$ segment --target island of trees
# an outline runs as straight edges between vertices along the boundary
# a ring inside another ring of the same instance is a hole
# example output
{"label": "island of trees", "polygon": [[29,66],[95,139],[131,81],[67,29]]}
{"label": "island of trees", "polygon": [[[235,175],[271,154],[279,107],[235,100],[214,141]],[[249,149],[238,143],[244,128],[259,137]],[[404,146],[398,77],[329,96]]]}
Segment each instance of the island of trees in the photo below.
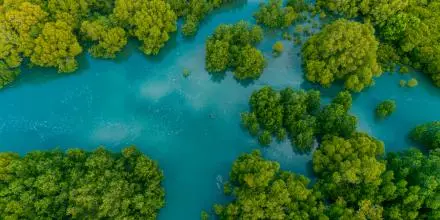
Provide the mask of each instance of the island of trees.
{"label": "island of trees", "polygon": [[329,134],[338,135],[344,137],[350,137],[356,129],[357,119],[348,112],[351,107],[352,102],[352,98],[349,92],[345,91],[341,92],[334,98],[330,104],[321,107],[319,91],[313,90],[306,91],[287,88],[280,91],[276,91],[270,87],[266,86],[252,94],[249,101],[251,111],[242,113],[242,124],[253,136],[259,136],[259,140],[262,145],[269,145],[274,135],[279,142],[287,137],[291,138],[292,144],[298,152],[307,152],[311,150],[314,145],[314,141],[325,134]]}
{"label": "island of trees", "polygon": [[139,151],[134,147],[127,147],[117,154],[109,152],[102,147],[90,153],[79,149],[69,149],[64,152],[59,150],[47,151],[33,151],[22,157],[15,153],[0,153],[0,219],[156,219],[159,209],[164,206],[164,190],[161,184],[163,175],[157,164]]}
{"label": "island of trees", "polygon": [[141,44],[139,49],[147,55],[156,55],[170,38],[172,33],[177,29],[176,23],[179,16],[185,17],[185,23],[182,28],[184,35],[190,36],[196,33],[199,23],[211,10],[233,0],[193,0],[189,1],[175,0],[147,0],[143,1],[131,0],[84,0],[78,1],[56,0],[43,1],[37,0],[5,0],[0,2],[0,88],[12,82],[19,75],[22,64],[27,62],[31,66],[37,66],[55,68],[61,73],[73,72],[78,69],[78,62],[76,58],[84,51],[88,50],[93,57],[102,58],[114,58],[124,47],[131,38],[137,39]]}
{"label": "island of trees", "polygon": [[233,72],[235,78],[240,80],[247,79],[256,79],[261,75],[265,66],[265,59],[261,51],[254,47],[263,39],[263,30],[258,26],[252,25],[244,21],[241,21],[232,25],[223,24],[216,28],[215,32],[206,40],[206,68],[208,72],[215,73],[224,72],[230,68]]}

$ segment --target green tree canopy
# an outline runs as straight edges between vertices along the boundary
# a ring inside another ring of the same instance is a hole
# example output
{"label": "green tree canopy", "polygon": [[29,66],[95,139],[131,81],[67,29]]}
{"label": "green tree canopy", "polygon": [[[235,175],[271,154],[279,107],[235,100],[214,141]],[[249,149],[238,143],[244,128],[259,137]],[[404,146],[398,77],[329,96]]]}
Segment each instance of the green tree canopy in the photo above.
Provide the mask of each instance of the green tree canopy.
{"label": "green tree canopy", "polygon": [[277,162],[269,161],[263,159],[259,151],[255,151],[250,154],[245,154],[239,157],[233,164],[229,182],[225,187],[225,193],[232,195],[233,199],[231,202],[225,205],[216,205],[214,209],[217,215],[222,219],[314,219],[325,218],[324,211],[325,206],[319,194],[308,188],[309,181],[306,177],[289,172],[280,170],[280,166]]}
{"label": "green tree canopy", "polygon": [[66,23],[63,21],[59,21],[55,22],[49,22],[44,25],[42,32],[35,41],[35,45],[34,52],[31,57],[32,63],[45,67],[53,67],[57,68],[59,72],[72,72],[78,68],[78,64],[75,58],[77,56],[82,52],[82,48],[73,32],[72,28]]}
{"label": "green tree canopy", "polygon": [[289,6],[283,7],[283,4],[282,0],[270,0],[269,2],[261,4],[259,10],[253,15],[258,23],[262,24],[271,28],[284,28],[290,26],[295,20],[298,16],[298,14],[293,7]]}
{"label": "green tree canopy", "polygon": [[258,26],[253,26],[243,20],[235,24],[231,25],[223,24],[217,27],[213,35],[210,36],[206,42],[206,69],[210,72],[223,72],[230,68],[231,68],[234,73],[235,78],[240,80],[247,79],[256,79],[261,75],[265,66],[265,60],[263,54],[259,50],[255,48],[255,45],[261,41],[263,37],[262,29]]}
{"label": "green tree canopy", "polygon": [[337,79],[343,80],[347,89],[358,92],[373,84],[373,77],[378,77],[381,73],[381,69],[377,62],[376,52],[378,47],[378,43],[374,35],[374,31],[371,25],[340,19],[324,27],[322,31],[308,39],[302,50],[302,54],[304,59],[304,65],[307,79],[322,85],[328,87]]}
{"label": "green tree canopy", "polygon": [[429,149],[435,149],[440,148],[440,121],[436,121],[417,126],[412,130],[410,135],[411,139],[421,144]]}
{"label": "green tree canopy", "polygon": [[164,206],[164,190],[161,185],[163,175],[156,163],[133,147],[127,147],[118,154],[113,154],[102,148],[89,153],[79,149],[70,149],[65,152],[57,151],[37,151],[31,152],[22,157],[13,153],[0,153],[0,218],[5,219],[36,219],[40,218],[47,219],[155,219],[160,208]]}

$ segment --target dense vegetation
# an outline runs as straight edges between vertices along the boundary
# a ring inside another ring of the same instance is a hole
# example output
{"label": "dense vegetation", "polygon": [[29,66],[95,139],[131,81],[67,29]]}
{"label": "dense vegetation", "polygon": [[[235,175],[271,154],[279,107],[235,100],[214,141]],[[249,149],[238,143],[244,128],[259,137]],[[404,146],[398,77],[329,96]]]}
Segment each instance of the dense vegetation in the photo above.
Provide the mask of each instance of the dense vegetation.
{"label": "dense vegetation", "polygon": [[261,3],[259,10],[254,14],[255,20],[256,18],[257,23],[262,24],[271,28],[285,28],[291,25],[295,20],[299,16],[297,11],[292,7],[288,5],[284,8],[282,0],[270,0],[266,3]]}
{"label": "dense vegetation", "polygon": [[179,17],[184,17],[184,23],[182,27],[182,32],[184,36],[191,36],[195,35],[198,29],[199,24],[203,18],[209,14],[212,10],[219,7],[224,4],[229,2],[233,2],[233,0],[167,0],[171,7],[174,11]]}
{"label": "dense vegetation", "polygon": [[334,81],[339,79],[344,81],[347,89],[358,92],[373,84],[373,77],[378,77],[381,73],[381,68],[377,61],[377,55],[378,43],[374,35],[374,30],[372,26],[368,24],[362,24],[358,22],[340,19],[324,27],[322,31],[308,39],[303,48],[302,53],[304,60],[304,66],[307,79],[320,84],[328,88]]}
{"label": "dense vegetation", "polygon": [[317,0],[317,6],[334,13],[349,18],[364,18],[365,22],[372,22],[385,49],[381,55],[384,57],[384,63],[401,63],[421,70],[431,77],[436,86],[440,86],[440,50],[440,26],[438,25],[440,20],[440,2],[432,0],[428,1],[410,1],[406,0],[376,1],[361,0],[341,1]]}
{"label": "dense vegetation", "polygon": [[289,136],[295,149],[301,152],[306,152],[311,150],[317,137],[323,136],[323,134],[331,134],[349,137],[356,128],[357,121],[355,117],[349,114],[348,111],[351,107],[352,99],[350,93],[346,91],[339,93],[331,103],[321,108],[320,99],[320,93],[314,90],[310,90],[306,92],[302,90],[295,90],[287,88],[278,92],[269,87],[265,87],[253,93],[249,102],[251,111],[242,113],[242,124],[253,136],[259,136],[260,144],[265,145],[270,144],[272,135],[276,136],[278,140],[282,140]]}
{"label": "dense vegetation", "polygon": [[155,219],[160,208],[164,207],[164,190],[161,185],[163,175],[157,164],[141,153],[134,147],[127,147],[118,154],[113,154],[101,148],[89,153],[79,149],[70,149],[65,152],[55,150],[46,152],[40,151],[31,152],[22,157],[14,153],[0,153],[0,219]]}
{"label": "dense vegetation", "polygon": [[380,118],[384,118],[390,116],[396,109],[396,105],[395,101],[391,100],[385,100],[377,105],[375,111],[377,117]]}
{"label": "dense vegetation", "polygon": [[[224,193],[232,197],[232,201],[224,205],[214,205],[214,213],[221,219],[267,219],[272,217],[278,219],[393,219],[397,220],[410,219],[440,219],[440,153],[437,149],[424,154],[419,149],[412,149],[399,153],[389,153],[384,156],[384,143],[364,133],[355,132],[349,137],[342,137],[338,135],[326,133],[319,142],[319,146],[313,155],[312,166],[317,179],[314,185],[310,187],[310,182],[306,177],[290,172],[281,170],[277,162],[264,160],[258,150],[241,156],[233,163],[229,181],[224,186]],[[423,135],[424,143],[428,148],[435,149],[435,142],[432,135],[438,133],[438,123],[431,123],[417,128],[413,133],[418,138]],[[340,101],[345,96],[339,95]]]}
{"label": "dense vegetation", "polygon": [[231,68],[236,78],[240,80],[247,79],[256,79],[261,75],[265,66],[265,60],[262,52],[254,46],[263,39],[263,30],[258,26],[253,26],[243,20],[235,24],[231,25],[223,24],[216,28],[215,32],[208,39],[206,43],[206,68],[210,73],[223,72]]}
{"label": "dense vegetation", "polygon": [[411,133],[410,137],[415,141],[430,149],[435,149],[440,148],[440,121],[434,121],[436,122],[432,122],[420,125],[414,128]]}
{"label": "dense vegetation", "polygon": [[138,1],[134,0],[114,0],[106,1],[94,0],[72,1],[63,0],[59,1],[52,0],[44,1],[7,0],[1,1],[0,10],[0,83],[1,87],[13,81],[19,73],[20,66],[25,60],[29,60],[32,65],[55,68],[60,72],[73,72],[79,67],[76,58],[85,48],[89,48],[90,53],[95,57],[106,58],[112,58],[126,45],[128,36],[138,39],[142,44],[140,48],[147,55],[156,55],[170,38],[169,34],[175,31],[177,17],[168,3],[163,0]]}

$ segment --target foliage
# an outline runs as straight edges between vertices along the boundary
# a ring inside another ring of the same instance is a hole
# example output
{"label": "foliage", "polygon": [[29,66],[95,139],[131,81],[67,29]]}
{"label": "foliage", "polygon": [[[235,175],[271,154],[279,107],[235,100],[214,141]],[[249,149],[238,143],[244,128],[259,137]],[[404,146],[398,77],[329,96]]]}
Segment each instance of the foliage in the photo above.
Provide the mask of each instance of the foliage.
{"label": "foliage", "polygon": [[427,155],[423,155],[423,153],[416,149],[412,149],[399,153],[388,153],[387,158],[388,164],[386,168],[392,172],[392,181],[394,185],[394,190],[387,192],[392,195],[384,203],[384,217],[387,219],[440,219],[440,205],[438,197],[440,194],[440,151],[432,151]]}
{"label": "foliage", "polygon": [[281,55],[283,52],[284,51],[284,47],[281,41],[277,41],[272,47],[273,54],[277,56]]}
{"label": "foliage", "polygon": [[346,91],[339,93],[332,102],[321,110],[320,97],[319,91],[310,90],[306,92],[302,90],[295,90],[288,88],[282,90],[278,92],[269,87],[264,87],[251,95],[249,103],[251,110],[249,113],[242,113],[242,125],[254,136],[258,135],[263,132],[259,139],[262,145],[267,145],[271,142],[268,137],[272,135],[276,136],[278,140],[283,140],[286,136],[290,138],[293,145],[297,151],[303,152],[307,152],[311,150],[317,137],[329,134],[338,135],[344,137],[350,137],[356,128],[357,120],[354,116],[348,114],[348,111],[351,107],[352,99],[350,93]]}
{"label": "foliage", "polygon": [[30,66],[54,67],[60,72],[74,72],[78,67],[77,56],[83,51],[83,47],[90,47],[89,51],[93,56],[103,58],[112,58],[127,44],[127,37],[135,37],[144,43],[141,48],[145,54],[157,54],[164,44],[170,38],[169,33],[176,31],[176,16],[168,4],[163,0],[151,0],[145,1],[127,0],[82,0],[78,1],[64,0],[51,0],[47,1],[35,0],[15,0],[0,1],[0,88],[12,82],[18,74],[23,60],[29,60]]}
{"label": "foliage", "polygon": [[157,54],[164,45],[164,43],[170,39],[169,33],[176,31],[176,21],[177,17],[174,12],[167,3],[162,0],[136,1],[135,0],[116,0],[115,4],[114,13],[113,13],[116,20],[123,26],[128,28],[130,35],[135,37],[143,43],[140,49],[147,55]]}
{"label": "foliage", "polygon": [[171,7],[178,17],[184,17],[184,23],[182,26],[182,34],[187,37],[193,36],[197,33],[200,22],[214,9],[220,7],[224,4],[230,1],[226,0],[171,0],[167,0]]}
{"label": "foliage", "polygon": [[71,27],[66,23],[62,21],[58,21],[56,22],[49,22],[44,25],[41,35],[35,40],[35,45],[34,52],[31,57],[31,62],[38,65],[46,67],[56,67],[59,72],[71,72],[77,69],[78,65],[75,57],[81,53],[82,49],[78,42],[76,37],[73,33]]}
{"label": "foliage", "polygon": [[373,84],[373,77],[378,77],[381,73],[381,69],[377,62],[377,57],[376,52],[378,47],[378,43],[375,38],[373,28],[371,25],[340,19],[324,27],[321,32],[308,39],[303,48],[302,52],[307,79],[320,84],[328,88],[335,80],[340,79],[345,81],[345,87],[350,90],[358,92]]}
{"label": "foliage", "polygon": [[413,78],[412,77],[409,81],[408,79],[407,86],[412,88],[413,87],[417,86],[418,84],[418,83],[417,79]]}
{"label": "foliage", "polygon": [[382,118],[388,117],[394,112],[396,108],[396,104],[395,101],[391,100],[385,100],[377,105],[375,110],[376,114],[377,117]]}
{"label": "foliage", "polygon": [[335,136],[326,136],[317,150],[313,155],[313,170],[319,179],[317,184],[320,190],[335,202],[337,198],[341,198],[351,206],[357,206],[359,201],[365,200],[373,202],[376,194],[382,182],[381,176],[385,169],[385,162],[376,159],[384,153],[384,147],[383,143],[363,133],[357,133],[347,139]]}
{"label": "foliage", "polygon": [[91,21],[86,20],[82,22],[80,29],[82,34],[86,39],[97,43],[90,48],[89,51],[94,57],[109,58],[115,58],[115,54],[120,51],[127,43],[127,39],[125,30],[123,28],[113,25],[109,19],[105,17],[99,17],[98,19]]}
{"label": "foliage", "polygon": [[285,28],[291,25],[295,20],[298,16],[298,14],[293,7],[289,6],[283,7],[282,4],[282,0],[271,0],[265,4],[263,3],[261,4],[259,10],[254,14],[255,20],[256,18],[257,23],[262,24],[271,28]]}
{"label": "foliage", "polygon": [[118,154],[113,154],[100,147],[93,152],[88,152],[78,149],[70,149],[65,152],[57,151],[34,151],[22,157],[14,153],[0,153],[0,214],[0,218],[5,219],[155,219],[160,208],[164,206],[164,190],[161,186],[163,175],[156,163],[133,147],[127,147]]}
{"label": "foliage", "polygon": [[424,124],[418,126],[413,129],[410,135],[411,139],[417,142],[430,149],[435,149],[440,148],[440,121],[434,121],[436,122],[432,122]]}
{"label": "foliage", "polygon": [[260,76],[265,66],[265,61],[261,51],[260,51],[254,47],[257,43],[261,41],[263,37],[262,29],[258,26],[252,26],[248,23],[244,21],[241,21],[232,25],[227,25],[223,24],[217,27],[213,35],[209,37],[206,43],[206,69],[210,72],[223,72],[230,68],[234,71],[234,75],[238,80],[249,79],[255,79]]}
{"label": "foliage", "polygon": [[215,205],[214,209],[216,214],[221,219],[311,219],[326,218],[323,212],[325,206],[318,193],[313,190],[308,188],[309,181],[306,177],[289,172],[280,170],[280,166],[277,162],[267,161],[262,158],[259,151],[255,151],[250,154],[245,154],[239,157],[233,164],[229,182],[225,188],[230,188],[234,199],[229,203],[225,205]]}
{"label": "foliage", "polygon": [[355,0],[339,1],[321,0],[317,0],[317,6],[324,8],[333,13],[340,14],[344,15],[346,17],[351,18],[359,16],[364,16],[366,19],[371,20],[376,24],[381,24],[389,18],[398,12],[404,10],[408,6],[409,0]]}

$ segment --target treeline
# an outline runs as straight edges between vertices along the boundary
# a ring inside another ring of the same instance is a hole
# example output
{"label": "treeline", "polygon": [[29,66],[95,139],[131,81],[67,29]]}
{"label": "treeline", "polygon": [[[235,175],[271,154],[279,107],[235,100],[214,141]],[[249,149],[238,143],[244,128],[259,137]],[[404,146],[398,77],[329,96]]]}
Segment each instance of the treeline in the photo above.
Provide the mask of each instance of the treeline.
{"label": "treeline", "polygon": [[[310,150],[311,143],[316,142],[317,148],[313,153],[312,166],[317,181],[311,186],[309,178],[291,172],[282,170],[277,162],[264,160],[258,150],[241,156],[233,163],[229,181],[224,186],[224,193],[232,197],[232,201],[222,205],[218,204],[213,207],[213,214],[221,219],[344,219],[400,219],[440,219],[440,213],[440,134],[439,122],[424,124],[417,127],[410,134],[411,138],[431,150],[426,155],[416,148],[398,153],[384,153],[384,144],[375,138],[356,130],[356,118],[348,113],[352,100],[349,92],[341,92],[326,106],[320,107],[319,92],[311,90],[306,92],[301,90],[285,89],[278,92],[269,87],[265,87],[253,93],[250,99],[251,112],[242,114],[244,126],[254,134],[260,134],[260,143],[265,135],[270,139],[274,135],[281,139],[288,136],[300,150]],[[208,213],[202,213],[206,217]]]}
{"label": "treeline", "polygon": [[176,23],[178,16],[186,16],[186,22],[183,28],[184,34],[191,35],[195,34],[199,21],[213,8],[218,7],[229,1],[225,0],[192,1],[162,0],[147,0],[143,1],[131,0],[81,0],[77,1],[61,0],[6,0],[0,2],[0,88],[12,82],[19,75],[21,63],[28,63],[32,66],[50,67],[55,68],[60,72],[73,72],[79,67],[76,57],[86,49],[95,57],[102,58],[113,58],[127,43],[128,38],[135,38],[141,42],[140,50],[149,55],[158,54],[160,50],[169,39],[171,33],[176,31]]}
{"label": "treeline", "polygon": [[163,175],[157,164],[139,151],[134,147],[127,147],[117,154],[111,153],[103,148],[99,148],[91,153],[78,149],[70,149],[64,152],[56,150],[52,151],[33,151],[22,157],[14,153],[0,153],[0,219],[156,219],[159,209],[164,206],[164,190],[161,184]]}
{"label": "treeline", "polygon": [[[379,46],[363,42],[365,37],[372,36],[371,34],[367,34],[363,37],[358,37],[359,40],[351,50],[356,51],[350,60],[345,59],[341,61],[335,60],[335,62],[339,63],[343,62],[342,67],[351,70],[356,70],[356,68],[349,68],[356,63],[363,63],[367,68],[357,70],[364,75],[359,80],[368,86],[371,76],[375,76],[377,68],[375,64],[360,59],[356,52],[363,50],[362,45],[372,47],[368,53],[373,54],[377,48],[378,59],[384,70],[392,70],[395,65],[409,66],[422,71],[431,77],[435,85],[440,86],[440,43],[440,26],[438,25],[440,20],[440,2],[432,0],[426,1],[410,1],[406,0],[378,1],[360,0],[344,1],[316,0],[316,11],[326,12],[341,17],[361,21],[370,29],[374,28],[376,37],[380,42]],[[313,78],[312,81],[320,82],[319,79],[323,78],[327,79],[329,74],[335,74],[339,71],[329,73],[319,73],[326,75]],[[330,39],[344,34],[344,33],[329,35]],[[351,47],[352,43],[348,43],[340,42],[345,47]],[[325,28],[322,32],[328,32],[329,28]],[[333,44],[332,48],[338,48],[339,46]],[[345,34],[350,40],[351,34]],[[333,65],[332,61],[327,63]],[[309,70],[305,70],[309,75]]]}

